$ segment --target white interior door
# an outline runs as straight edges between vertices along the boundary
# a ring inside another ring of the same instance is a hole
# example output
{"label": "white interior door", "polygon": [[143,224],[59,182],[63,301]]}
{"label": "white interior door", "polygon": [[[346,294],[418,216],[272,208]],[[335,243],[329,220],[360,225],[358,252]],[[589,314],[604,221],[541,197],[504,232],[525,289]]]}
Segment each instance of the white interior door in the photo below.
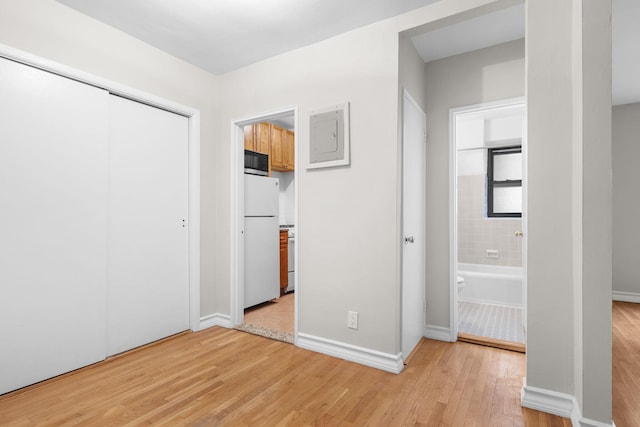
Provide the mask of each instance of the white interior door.
{"label": "white interior door", "polygon": [[526,338],[527,328],[527,309],[528,299],[527,294],[528,290],[527,271],[527,249],[528,229],[527,224],[528,218],[527,214],[528,210],[528,145],[527,122],[527,116],[525,111],[523,123],[522,140],[522,213],[521,219],[522,223],[522,240],[521,244],[522,264],[522,293],[523,297],[522,316],[522,321]]}
{"label": "white interior door", "polygon": [[0,394],[37,382],[103,359],[105,354],[106,233],[107,227],[106,203],[107,187],[107,92],[51,73],[0,58],[0,241]]}
{"label": "white interior door", "polygon": [[404,237],[402,287],[402,353],[405,360],[415,347],[424,334],[425,314],[425,259],[426,241],[425,236],[426,192],[426,115],[405,90],[403,101],[403,231]]}
{"label": "white interior door", "polygon": [[108,354],[112,355],[188,329],[189,325],[188,220],[188,118],[116,96],[109,96],[109,201],[108,278]]}

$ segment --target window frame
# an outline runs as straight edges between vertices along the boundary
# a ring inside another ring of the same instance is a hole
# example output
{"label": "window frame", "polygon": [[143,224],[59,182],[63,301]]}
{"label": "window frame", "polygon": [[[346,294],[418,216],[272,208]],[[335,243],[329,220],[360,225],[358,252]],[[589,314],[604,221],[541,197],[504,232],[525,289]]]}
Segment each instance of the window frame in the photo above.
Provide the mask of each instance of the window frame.
{"label": "window frame", "polygon": [[494,174],[494,160],[495,156],[518,153],[522,153],[522,145],[514,145],[510,146],[491,148],[488,149],[487,164],[487,217],[492,218],[522,218],[522,212],[517,212],[495,213],[493,209],[493,194],[494,188],[522,187],[522,179],[516,180],[495,181],[493,178]]}

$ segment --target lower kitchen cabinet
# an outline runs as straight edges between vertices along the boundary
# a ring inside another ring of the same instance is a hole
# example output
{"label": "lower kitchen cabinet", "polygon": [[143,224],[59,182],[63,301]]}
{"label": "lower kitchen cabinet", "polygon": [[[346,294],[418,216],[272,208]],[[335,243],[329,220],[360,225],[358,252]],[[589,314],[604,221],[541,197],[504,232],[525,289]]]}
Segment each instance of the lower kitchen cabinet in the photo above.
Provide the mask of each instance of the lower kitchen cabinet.
{"label": "lower kitchen cabinet", "polygon": [[288,230],[280,230],[280,295],[284,294],[286,289],[288,286]]}

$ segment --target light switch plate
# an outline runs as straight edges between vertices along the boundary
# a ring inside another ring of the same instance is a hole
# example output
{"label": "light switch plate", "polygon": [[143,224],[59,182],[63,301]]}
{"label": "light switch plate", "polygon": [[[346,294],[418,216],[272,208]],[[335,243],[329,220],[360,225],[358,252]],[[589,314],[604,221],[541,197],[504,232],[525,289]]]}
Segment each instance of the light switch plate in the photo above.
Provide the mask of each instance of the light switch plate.
{"label": "light switch plate", "polygon": [[347,324],[348,328],[354,329],[358,329],[358,312],[352,311],[348,311],[348,322]]}

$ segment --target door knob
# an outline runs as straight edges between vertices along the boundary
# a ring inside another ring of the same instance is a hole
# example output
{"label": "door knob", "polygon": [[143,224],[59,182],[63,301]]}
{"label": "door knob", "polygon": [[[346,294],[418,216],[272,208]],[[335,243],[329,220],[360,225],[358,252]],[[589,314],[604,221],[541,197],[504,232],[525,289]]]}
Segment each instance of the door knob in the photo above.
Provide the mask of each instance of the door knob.
{"label": "door knob", "polygon": [[523,237],[523,232],[521,231],[516,231],[515,234],[516,237]]}
{"label": "door knob", "polygon": [[414,243],[414,238],[413,236],[409,236],[404,238],[405,243]]}

